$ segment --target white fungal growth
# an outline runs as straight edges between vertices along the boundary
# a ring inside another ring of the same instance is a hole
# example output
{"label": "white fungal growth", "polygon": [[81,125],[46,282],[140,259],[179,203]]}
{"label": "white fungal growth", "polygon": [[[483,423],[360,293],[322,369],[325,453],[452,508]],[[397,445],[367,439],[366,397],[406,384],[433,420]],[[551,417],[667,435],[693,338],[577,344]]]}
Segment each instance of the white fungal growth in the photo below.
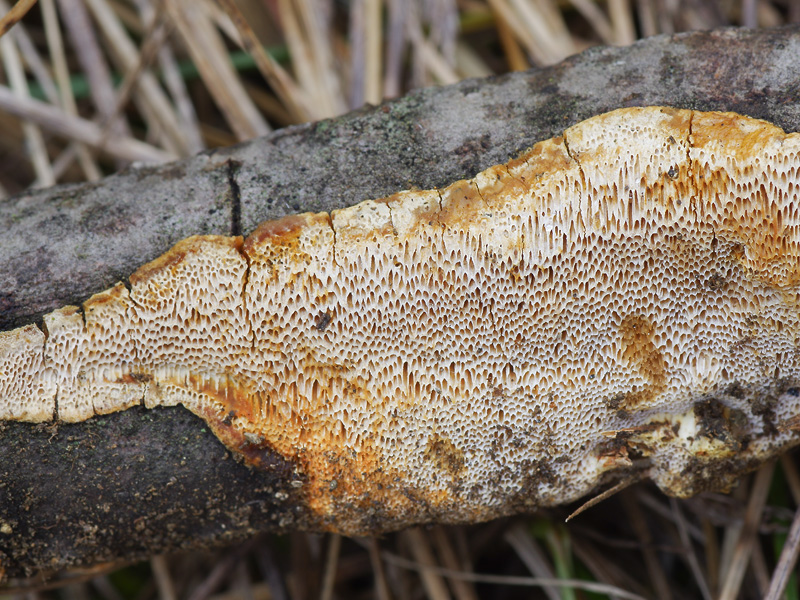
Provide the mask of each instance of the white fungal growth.
{"label": "white fungal growth", "polygon": [[725,487],[734,475],[796,442],[800,407],[800,137],[763,122],[732,114],[648,108],[619,110],[584,121],[557,138],[541,142],[519,158],[438,191],[409,191],[328,214],[305,214],[263,224],[250,238],[191,237],[131,276],[130,291],[121,284],[86,301],[82,312],[71,306],[45,316],[45,333],[31,326],[0,334],[0,420],[79,421],[142,403],[149,407],[181,404],[202,417],[234,452],[267,447],[298,466],[310,506],[330,528],[352,534],[374,530],[374,514],[388,514],[395,526],[428,520],[471,521],[576,499],[609,478],[643,470],[667,492],[686,496],[705,486]]}

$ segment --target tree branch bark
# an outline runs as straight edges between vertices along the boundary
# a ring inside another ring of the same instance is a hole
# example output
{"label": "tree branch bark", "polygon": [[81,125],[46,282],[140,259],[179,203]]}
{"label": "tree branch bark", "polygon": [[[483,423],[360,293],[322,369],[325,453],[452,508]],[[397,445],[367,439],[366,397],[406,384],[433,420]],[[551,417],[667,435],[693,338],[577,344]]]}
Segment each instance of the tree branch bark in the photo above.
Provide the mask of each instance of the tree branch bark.
{"label": "tree branch bark", "polygon": [[[761,31],[735,30],[654,37],[626,48],[595,48],[551,68],[415,92],[405,98],[329,120],[290,128],[235,147],[213,151],[174,164],[135,167],[96,183],[58,187],[21,195],[0,204],[0,331],[40,320],[44,313],[66,304],[76,304],[121,280],[179,240],[193,234],[248,234],[261,221],[300,211],[328,211],[409,188],[427,189],[441,186],[507,160],[535,142],[553,136],[586,117],[624,106],[662,105],[703,110],[729,110],[771,121],[787,131],[800,131],[800,62],[800,27]],[[10,578],[40,575],[63,569],[138,558],[171,549],[223,543],[259,532],[304,528],[309,522],[292,483],[291,467],[275,459],[272,471],[258,473],[236,462],[197,417],[180,408],[146,410],[137,408],[72,425],[0,423],[0,571]]]}

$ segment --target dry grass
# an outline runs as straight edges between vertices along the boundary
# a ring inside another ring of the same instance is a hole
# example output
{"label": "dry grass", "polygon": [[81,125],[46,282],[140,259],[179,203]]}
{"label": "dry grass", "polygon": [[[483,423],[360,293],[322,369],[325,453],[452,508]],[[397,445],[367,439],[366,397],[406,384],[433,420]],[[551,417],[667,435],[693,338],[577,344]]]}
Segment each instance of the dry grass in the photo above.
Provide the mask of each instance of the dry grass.
{"label": "dry grass", "polygon": [[[244,140],[290,124],[334,116],[363,105],[400,95],[412,88],[552,63],[597,43],[628,44],[640,36],[733,24],[769,26],[800,19],[800,3],[793,0],[375,0],[39,0],[37,7],[27,0],[17,3],[0,29],[19,21],[0,41],[3,66],[0,82],[0,191],[11,195],[28,187],[98,178],[131,161],[161,161]],[[1,0],[0,13],[11,10],[7,0]]]}
{"label": "dry grass", "polygon": [[[22,3],[0,30],[21,19],[0,41],[0,195],[14,194],[31,186],[96,179],[132,161],[162,161],[250,138],[290,124],[333,116],[419,87],[553,63],[594,44],[628,44],[642,36],[732,24],[768,26],[800,21],[798,0],[352,0],[41,0]],[[778,466],[767,465],[729,496],[707,494],[684,502],[667,499],[646,484],[629,487],[565,524],[572,507],[470,527],[417,529],[375,540],[353,540],[297,533],[282,537],[261,537],[217,553],[155,557],[146,564],[28,594],[24,598],[239,600],[342,598],[412,599],[541,598],[560,600],[591,598],[799,598],[795,567],[800,544],[800,479],[793,459],[784,457]],[[0,0],[0,12],[12,8]]]}

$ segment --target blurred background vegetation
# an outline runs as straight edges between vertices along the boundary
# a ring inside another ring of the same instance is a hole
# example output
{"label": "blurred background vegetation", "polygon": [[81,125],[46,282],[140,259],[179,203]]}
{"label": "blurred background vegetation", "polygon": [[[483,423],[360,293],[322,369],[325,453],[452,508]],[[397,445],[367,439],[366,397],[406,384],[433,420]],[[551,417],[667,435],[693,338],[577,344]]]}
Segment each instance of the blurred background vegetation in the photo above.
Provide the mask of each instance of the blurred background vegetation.
{"label": "blurred background vegetation", "polygon": [[[6,24],[13,27],[0,40],[0,197],[33,187],[98,179],[134,161],[161,162],[245,140],[291,124],[331,117],[426,86],[548,65],[596,44],[625,45],[651,35],[731,25],[762,27],[800,22],[800,0],[37,0],[20,0]],[[457,600],[535,598],[562,600],[600,598],[764,598],[774,573],[791,575],[792,562],[779,562],[800,496],[800,481],[794,456],[763,468],[730,495],[706,494],[683,502],[669,499],[647,484],[629,487],[565,525],[564,520],[575,507],[546,510],[532,516],[467,527],[416,529],[370,541],[299,533],[278,537],[265,535],[224,550],[153,557],[149,562],[125,567],[110,564],[90,573],[69,573],[55,582],[20,587],[7,597],[119,600],[239,600],[349,598]],[[797,581],[791,576],[784,598],[798,599]],[[0,0],[0,13],[13,9],[7,0]],[[789,550],[798,548],[798,540],[790,537]],[[562,583],[541,587],[542,580]]]}

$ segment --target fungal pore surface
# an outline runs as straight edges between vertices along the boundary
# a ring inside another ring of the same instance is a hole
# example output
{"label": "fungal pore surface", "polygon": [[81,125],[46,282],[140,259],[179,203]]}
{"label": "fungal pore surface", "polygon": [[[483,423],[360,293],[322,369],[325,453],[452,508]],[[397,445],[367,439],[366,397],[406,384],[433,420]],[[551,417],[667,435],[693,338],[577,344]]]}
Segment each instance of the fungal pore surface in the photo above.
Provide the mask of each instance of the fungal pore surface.
{"label": "fungal pore surface", "polygon": [[648,476],[670,495],[686,496],[708,488],[728,488],[740,474],[797,442],[800,428],[800,138],[761,121],[729,113],[706,113],[654,107],[623,109],[589,119],[530,149],[520,157],[437,191],[407,191],[328,214],[302,214],[264,223],[248,237],[190,237],[110,290],[44,316],[44,329],[32,325],[0,334],[0,420],[75,422],[141,404],[147,407],[182,405],[203,418],[231,450],[262,469],[276,456],[292,464],[302,496],[320,528],[358,535],[423,522],[468,522],[572,501],[619,477]]}

